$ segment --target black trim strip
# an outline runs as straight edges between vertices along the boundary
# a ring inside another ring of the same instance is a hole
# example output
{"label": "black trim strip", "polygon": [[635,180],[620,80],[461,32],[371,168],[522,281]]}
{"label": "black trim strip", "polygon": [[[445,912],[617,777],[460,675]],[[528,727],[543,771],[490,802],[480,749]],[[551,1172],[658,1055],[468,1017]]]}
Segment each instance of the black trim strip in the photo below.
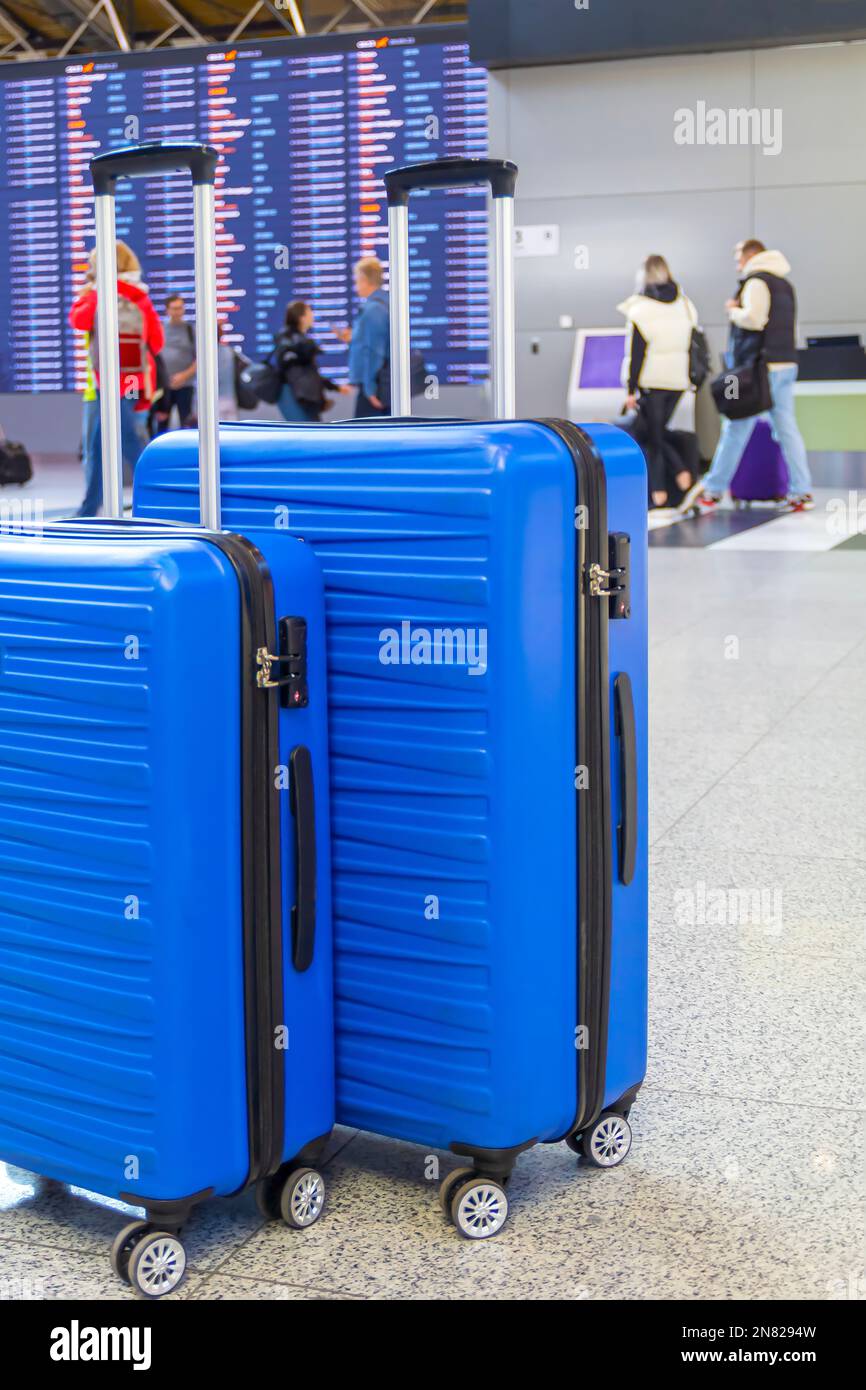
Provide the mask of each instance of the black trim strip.
{"label": "black trim strip", "polygon": [[612,840],[610,766],[610,701],[608,655],[609,603],[590,595],[586,577],[592,564],[608,568],[606,481],[603,463],[589,435],[568,421],[539,420],[568,444],[576,467],[576,506],[586,508],[587,525],[576,527],[575,599],[576,603],[576,731],[577,765],[587,768],[587,785],[577,792],[577,887],[578,1025],[586,1030],[587,1047],[577,1049],[578,1109],[570,1134],[588,1128],[603,1108],[609,1019],[612,920]]}
{"label": "black trim strip", "polygon": [[47,523],[39,533],[16,527],[16,533],[70,537],[70,533],[117,526],[130,535],[144,539],[151,530],[163,530],[172,539],[193,539],[215,545],[230,562],[238,580],[241,612],[241,712],[242,906],[249,1170],[243,1187],[275,1171],[281,1165],[285,1128],[285,1049],[276,1046],[276,1030],[284,1021],[282,901],[281,806],[275,774],[279,761],[279,691],[257,686],[255,656],[259,647],[276,650],[275,601],[271,576],[265,559],[251,541],[235,533],[208,531],[182,523],[140,518],[97,518]]}

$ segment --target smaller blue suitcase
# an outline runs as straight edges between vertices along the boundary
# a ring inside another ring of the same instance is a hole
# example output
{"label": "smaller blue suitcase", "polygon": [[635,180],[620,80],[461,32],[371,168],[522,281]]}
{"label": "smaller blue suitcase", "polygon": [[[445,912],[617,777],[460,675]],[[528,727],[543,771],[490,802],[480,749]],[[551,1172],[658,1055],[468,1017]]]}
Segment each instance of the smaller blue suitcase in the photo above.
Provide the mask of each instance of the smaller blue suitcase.
{"label": "smaller blue suitcase", "polygon": [[106,520],[58,523],[0,538],[0,1158],[18,1167],[144,1208],[146,1218],[123,1227],[113,1246],[112,1265],[140,1294],[154,1298],[178,1288],[187,1262],[179,1231],[195,1203],[254,1185],[262,1214],[302,1228],[321,1215],[325,1184],[314,1167],[334,1120],[332,972],[323,577],[312,549],[276,531],[251,540],[219,528],[214,314],[213,205],[214,152],[203,146],[132,147],[95,159],[101,342],[114,342],[114,179],[186,166],[195,181],[201,500],[206,527],[120,520],[120,454],[110,380],[118,361],[103,351],[102,394]]}

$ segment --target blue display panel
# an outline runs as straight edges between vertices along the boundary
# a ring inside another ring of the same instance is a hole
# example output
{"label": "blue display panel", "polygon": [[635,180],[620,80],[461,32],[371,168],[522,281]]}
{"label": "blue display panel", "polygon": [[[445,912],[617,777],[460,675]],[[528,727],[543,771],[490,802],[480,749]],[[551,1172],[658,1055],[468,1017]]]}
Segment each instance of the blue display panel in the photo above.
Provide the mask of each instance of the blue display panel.
{"label": "blue display panel", "polygon": [[[85,344],[68,325],[68,312],[81,286],[95,233],[88,162],[96,152],[136,139],[205,139],[220,149],[217,190],[218,304],[225,338],[254,358],[266,355],[290,299],[307,299],[316,309],[315,335],[328,353],[322,369],[339,380],[345,376],[346,351],[332,330],[350,322],[357,309],[351,269],[359,255],[376,254],[387,263],[387,213],[381,176],[391,166],[447,155],[484,155],[487,151],[487,80],[485,70],[471,66],[463,28],[444,26],[375,36],[272,41],[223,50],[186,48],[165,53],[105,54],[92,59],[11,66],[0,75],[0,155],[4,172],[0,198],[0,255],[10,271],[0,282],[0,391],[47,391],[82,387]],[[483,190],[420,194],[411,201],[413,342],[442,383],[471,382],[487,374],[488,338],[486,205]],[[117,231],[143,262],[145,280],[159,312],[170,291],[193,298],[192,210],[187,177],[181,176],[118,186]]]}

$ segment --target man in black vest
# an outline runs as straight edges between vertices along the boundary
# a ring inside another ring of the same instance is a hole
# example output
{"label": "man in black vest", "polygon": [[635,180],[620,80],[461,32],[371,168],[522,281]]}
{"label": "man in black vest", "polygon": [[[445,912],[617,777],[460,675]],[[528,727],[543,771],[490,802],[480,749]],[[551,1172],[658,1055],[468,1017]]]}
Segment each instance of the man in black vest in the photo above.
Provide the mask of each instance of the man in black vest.
{"label": "man in black vest", "polygon": [[[725,304],[731,324],[726,366],[732,371],[751,362],[762,352],[768,367],[772,404],[769,413],[775,438],[780,445],[789,473],[787,505],[793,510],[808,510],[814,506],[806,449],[796,421],[794,391],[798,370],[796,342],[796,295],[787,277],[791,266],[780,252],[766,249],[762,242],[750,238],[736,247],[736,262],[741,277],[737,296]],[[689,490],[680,506],[685,510],[697,502],[702,512],[714,511],[733,478],[758,417],[737,420],[723,418],[721,434],[709,472]]]}

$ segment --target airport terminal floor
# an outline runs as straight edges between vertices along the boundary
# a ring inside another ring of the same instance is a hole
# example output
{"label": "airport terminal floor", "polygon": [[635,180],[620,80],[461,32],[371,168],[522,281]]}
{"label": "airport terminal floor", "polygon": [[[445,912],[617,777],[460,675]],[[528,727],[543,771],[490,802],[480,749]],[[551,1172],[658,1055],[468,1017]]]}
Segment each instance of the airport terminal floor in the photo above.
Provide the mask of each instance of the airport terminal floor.
{"label": "airport terminal floor", "polygon": [[[197,1207],[185,1235],[191,1270],[176,1299],[686,1299],[857,1299],[863,1297],[863,924],[866,907],[862,791],[866,775],[866,536],[852,513],[846,538],[837,514],[847,492],[818,488],[814,513],[786,516],[761,512],[656,524],[650,547],[651,739],[650,1043],[648,1077],[631,1115],[635,1141],[627,1162],[608,1173],[580,1166],[565,1144],[522,1156],[509,1185],[510,1223],[502,1240],[465,1242],[443,1218],[423,1148],[344,1129],[335,1130],[323,1170],[329,1186],[326,1218],[304,1233],[262,1222],[250,1194]],[[104,1253],[129,1208],[71,1189],[10,1174],[0,1165],[1,1278],[47,1299],[133,1297],[111,1273]],[[62,512],[68,471],[39,470],[32,486]],[[442,1153],[440,1176],[458,1163]]]}

